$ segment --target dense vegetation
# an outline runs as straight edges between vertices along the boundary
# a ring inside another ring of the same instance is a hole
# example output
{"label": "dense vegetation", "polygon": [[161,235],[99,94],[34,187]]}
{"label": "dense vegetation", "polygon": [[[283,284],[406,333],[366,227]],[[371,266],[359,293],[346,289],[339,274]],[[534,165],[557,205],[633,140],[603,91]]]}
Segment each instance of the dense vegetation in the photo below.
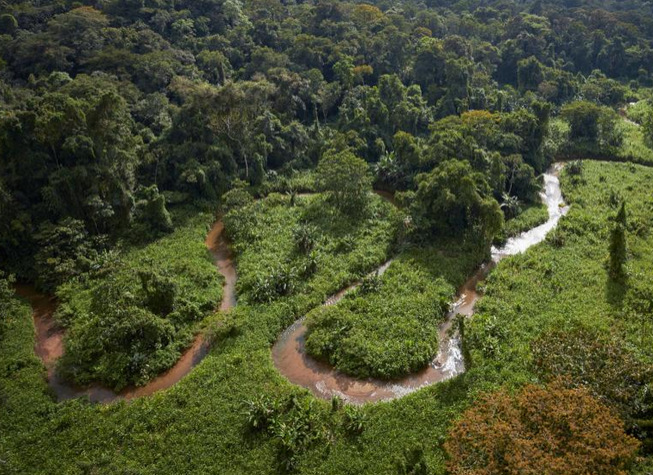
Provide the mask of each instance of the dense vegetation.
{"label": "dense vegetation", "polygon": [[116,390],[128,385],[140,385],[173,365],[190,342],[199,322],[216,309],[221,298],[221,278],[203,241],[213,218],[212,214],[183,211],[176,215],[178,230],[143,247],[130,249],[126,252],[114,252],[103,254],[101,264],[90,272],[59,287],[57,295],[61,301],[55,316],[66,330],[65,342],[66,352],[59,365],[61,373],[82,386],[96,380]]}
{"label": "dense vegetation", "polygon": [[[473,361],[470,370],[456,379],[435,385],[393,402],[362,407],[361,413],[316,400],[280,377],[271,363],[269,345],[286,325],[305,311],[289,304],[307,293],[303,291],[268,304],[240,304],[234,315],[236,331],[217,335],[213,351],[189,376],[168,391],[149,398],[103,407],[76,401],[56,405],[48,396],[40,365],[33,352],[33,337],[28,307],[15,299],[3,300],[3,308],[9,310],[0,354],[2,363],[2,458],[19,472],[62,470],[80,473],[91,467],[111,474],[127,465],[142,473],[217,470],[233,473],[278,473],[290,459],[292,470],[309,473],[396,473],[401,468],[425,467],[428,473],[444,473],[446,458],[442,445],[453,425],[484,391],[521,387],[523,382],[546,381],[552,376],[568,375],[571,387],[588,384],[590,393],[622,418],[627,416],[621,408],[636,409],[627,420],[627,429],[647,446],[647,390],[639,383],[650,363],[650,296],[645,287],[650,280],[650,238],[647,225],[653,217],[646,188],[653,173],[637,165],[584,162],[581,176],[563,172],[563,188],[573,206],[548,241],[500,264],[492,273],[478,313],[464,331]],[[609,238],[621,200],[627,201],[627,285],[620,300],[608,276]],[[586,342],[574,355],[554,349],[567,341]],[[603,338],[575,336],[578,331],[599,331]],[[605,374],[590,370],[591,380],[578,370],[598,365]],[[647,474],[646,462],[641,460],[631,472]],[[293,210],[286,196],[276,208]],[[327,295],[345,284],[334,282]],[[627,370],[629,378],[609,376]],[[298,203],[318,200],[298,196]],[[265,429],[249,428],[259,420]],[[613,338],[619,341],[618,349],[610,345]],[[564,359],[551,360],[552,353]],[[620,197],[612,205],[611,196]]]}
{"label": "dense vegetation", "polygon": [[306,322],[308,330],[306,346],[308,352],[317,358],[326,360],[343,372],[362,377],[370,376],[391,379],[422,369],[435,355],[438,349],[438,329],[450,307],[456,288],[485,256],[476,254],[468,247],[452,243],[447,246],[443,245],[405,251],[393,261],[387,271],[380,276],[373,274],[364,279],[360,287],[345,296],[342,301],[332,306],[318,307],[308,314]]}
{"label": "dense vegetation", "polygon": [[[244,304],[267,304],[286,299],[293,302],[293,307],[310,308],[341,288],[361,277],[388,257],[397,243],[401,220],[395,208],[377,196],[368,196],[369,203],[363,213],[355,216],[342,212],[322,194],[294,197],[272,193],[264,199],[230,210],[224,218],[227,233],[237,254],[239,301]],[[299,311],[294,308],[288,312]]]}
{"label": "dense vegetation", "polygon": [[[653,11],[644,0],[470,0],[388,1],[162,0],[13,0],[0,3],[0,473],[344,473],[409,474],[489,473],[518,467],[543,473],[575,473],[566,465],[608,474],[651,474],[653,329],[653,204],[651,196],[653,149]],[[543,244],[501,263],[491,274],[475,315],[463,325],[467,373],[392,402],[359,407],[321,401],[283,379],[270,361],[270,346],[291,322],[308,314],[308,351],[349,373],[388,378],[416,370],[437,350],[437,327],[457,287],[488,254],[489,246],[545,221],[547,211],[539,204],[540,176],[556,160],[567,160],[561,184],[572,209]],[[173,365],[196,333],[209,325],[214,348],[190,375],[167,391],[128,403],[95,406],[82,399],[56,403],[47,387],[43,366],[35,355],[30,307],[10,290],[16,280],[58,297],[57,319],[65,329],[65,354],[57,368],[67,380],[80,384],[99,382],[115,389],[143,384]],[[212,314],[221,298],[221,279],[204,244],[205,233],[219,211],[236,255],[238,306],[229,314]],[[396,259],[384,276],[373,277],[334,307],[321,308],[325,298],[367,275],[391,257]],[[551,443],[526,458],[507,461],[525,439]],[[371,192],[372,187],[394,194],[398,208]],[[597,461],[593,448],[605,441],[606,457]],[[539,402],[550,410],[534,418],[531,408]],[[489,410],[504,411],[505,421],[486,418]],[[558,432],[560,425],[579,428],[571,434]],[[527,467],[534,459],[552,467]]]}

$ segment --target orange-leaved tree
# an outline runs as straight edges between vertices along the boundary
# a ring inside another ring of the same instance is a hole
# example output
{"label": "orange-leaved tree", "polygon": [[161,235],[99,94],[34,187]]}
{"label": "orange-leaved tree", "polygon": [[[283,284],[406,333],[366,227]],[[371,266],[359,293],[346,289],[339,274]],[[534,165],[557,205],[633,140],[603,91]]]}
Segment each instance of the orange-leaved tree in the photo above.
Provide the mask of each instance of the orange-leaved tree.
{"label": "orange-leaved tree", "polygon": [[527,385],[515,395],[502,391],[485,395],[476,404],[466,411],[450,432],[445,448],[449,456],[448,469],[452,475],[622,475],[633,460],[639,445],[637,440],[624,432],[623,423],[610,409],[595,398],[584,388],[568,388],[557,380],[546,386]]}

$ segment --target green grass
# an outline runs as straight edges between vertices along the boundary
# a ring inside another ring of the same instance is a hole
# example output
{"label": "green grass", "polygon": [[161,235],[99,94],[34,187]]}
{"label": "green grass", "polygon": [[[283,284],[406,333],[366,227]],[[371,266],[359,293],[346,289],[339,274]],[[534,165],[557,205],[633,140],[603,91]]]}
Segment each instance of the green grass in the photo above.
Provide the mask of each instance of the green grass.
{"label": "green grass", "polygon": [[[431,386],[395,401],[365,406],[366,420],[361,435],[348,434],[342,424],[343,412],[320,400],[314,404],[316,440],[298,453],[296,473],[310,474],[395,474],[409,451],[421,445],[430,474],[445,474],[442,443],[450,426],[480,391],[506,385],[512,387],[537,378],[531,367],[530,342],[547,329],[581,322],[603,331],[613,331],[644,360],[652,361],[651,317],[634,311],[637,296],[649,296],[653,265],[653,244],[649,231],[653,222],[653,201],[650,190],[653,170],[629,164],[586,162],[583,178],[576,182],[563,173],[561,185],[572,207],[553,236],[522,255],[502,261],[491,275],[477,315],[466,330],[473,364],[469,371],[453,380]],[[28,306],[15,302],[12,322],[0,345],[0,397],[0,457],[3,471],[10,474],[68,473],[141,474],[211,473],[232,474],[280,474],[283,449],[281,437],[249,430],[244,403],[263,394],[282,401],[293,393],[301,399],[311,398],[307,391],[289,384],[273,367],[269,348],[284,327],[305,309],[355,274],[337,274],[341,281],[329,280],[325,270],[324,287],[319,292],[307,284],[293,294],[273,300],[270,304],[241,304],[233,313],[234,331],[218,337],[209,355],[184,379],[171,388],[148,398],[98,407],[80,400],[57,404],[50,401],[42,370],[33,354],[33,333]],[[629,284],[625,289],[610,285],[604,265],[607,254],[607,232],[616,209],[611,206],[615,194],[628,199]],[[278,238],[263,234],[262,241]],[[647,473],[644,466],[637,474]]]}

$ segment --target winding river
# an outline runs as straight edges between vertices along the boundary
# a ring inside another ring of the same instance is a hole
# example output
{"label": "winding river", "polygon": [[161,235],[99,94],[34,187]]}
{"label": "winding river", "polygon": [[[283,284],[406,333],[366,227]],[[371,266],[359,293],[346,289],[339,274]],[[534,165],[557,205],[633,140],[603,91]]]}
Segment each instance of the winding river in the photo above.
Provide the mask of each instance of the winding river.
{"label": "winding river", "polygon": [[[502,248],[492,248],[492,260],[482,265],[459,289],[458,298],[439,330],[439,350],[433,361],[422,370],[394,381],[386,381],[372,378],[360,379],[339,372],[327,363],[315,360],[306,353],[304,318],[298,320],[284,331],[272,349],[274,363],[278,370],[291,382],[309,389],[315,396],[326,399],[337,396],[350,403],[359,404],[394,399],[408,394],[426,386],[454,377],[465,370],[461,339],[454,325],[456,315],[471,316],[478,297],[477,285],[502,258],[517,254],[542,241],[568,210],[563,199],[558,178],[561,164],[555,164],[544,176],[544,187],[541,197],[547,207],[549,218],[545,223],[508,240]],[[355,284],[330,297],[323,305],[333,305],[357,285]],[[375,271],[381,274],[390,266],[390,260]]]}
{"label": "winding river", "polygon": [[[16,293],[30,302],[33,310],[33,317],[36,334],[35,352],[42,359],[47,371],[48,384],[59,401],[81,396],[86,396],[93,402],[107,403],[121,399],[127,400],[148,395],[173,385],[189,373],[208,353],[209,343],[201,333],[197,336],[175,365],[143,386],[137,387],[129,387],[117,393],[99,385],[93,385],[86,387],[77,387],[62,379],[56,371],[56,362],[64,354],[63,329],[57,325],[53,317],[57,303],[55,299],[38,293],[33,286],[16,285]],[[219,311],[225,311],[236,305],[236,273],[230,248],[224,236],[224,226],[222,220],[218,220],[212,227],[207,236],[205,243],[213,257],[219,272],[224,276],[223,296]]]}
{"label": "winding river", "polygon": [[[561,165],[556,163],[544,176],[544,190],[541,195],[548,209],[549,219],[543,224],[507,241],[503,248],[492,248],[492,260],[479,268],[459,290],[458,298],[439,330],[439,352],[430,364],[420,371],[395,381],[386,381],[375,379],[359,379],[340,373],[327,363],[317,361],[307,355],[304,348],[305,327],[303,317],[285,330],[272,348],[272,355],[275,366],[289,381],[309,389],[315,396],[327,399],[337,395],[347,402],[356,404],[394,399],[410,393],[425,386],[456,376],[465,370],[460,337],[454,327],[455,317],[459,315],[471,316],[478,296],[477,285],[502,258],[517,254],[542,241],[568,209],[563,200],[557,175]],[[64,353],[63,338],[64,330],[56,324],[53,316],[57,303],[55,299],[39,293],[31,285],[16,285],[16,292],[32,304],[36,336],[35,351],[46,367],[49,386],[59,401],[86,395],[93,402],[107,403],[122,399],[127,400],[148,395],[170,387],[187,375],[207,354],[210,344],[201,333],[172,368],[141,387],[129,387],[118,393],[99,385],[79,388],[61,379],[56,370],[56,362]],[[219,310],[224,312],[236,305],[236,272],[230,248],[224,236],[223,220],[217,220],[206,237],[206,246],[211,252],[219,272],[224,276],[223,297]],[[353,284],[327,299],[324,305],[333,305],[358,284]],[[375,271],[381,274],[391,265],[389,260]],[[393,203],[393,195],[383,192],[376,192]]]}

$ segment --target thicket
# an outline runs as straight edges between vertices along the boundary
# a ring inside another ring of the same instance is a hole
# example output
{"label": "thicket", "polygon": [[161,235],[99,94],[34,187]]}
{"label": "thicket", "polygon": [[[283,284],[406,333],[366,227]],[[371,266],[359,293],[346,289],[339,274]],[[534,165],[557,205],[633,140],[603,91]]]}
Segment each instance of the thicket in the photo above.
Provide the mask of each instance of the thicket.
{"label": "thicket", "polygon": [[190,343],[202,320],[217,308],[222,294],[222,279],[204,242],[204,237],[213,219],[212,213],[180,209],[176,214],[178,228],[170,234],[140,248],[131,248],[122,252],[111,252],[100,255],[89,272],[59,287],[57,295],[60,302],[55,316],[66,330],[64,342],[65,354],[59,364],[59,370],[65,377],[81,385],[97,381],[117,390],[129,385],[140,385],[172,366]]}
{"label": "thicket", "polygon": [[[365,419],[363,432],[353,437],[345,429],[343,411],[332,411],[330,402],[314,400],[321,422],[330,428],[327,437],[296,452],[294,470],[298,473],[409,473],[416,469],[438,474],[445,473],[445,453],[442,447],[453,424],[483,391],[518,387],[538,377],[531,344],[549,331],[565,331],[580,322],[605,335],[613,325],[621,347],[625,345],[639,361],[651,363],[651,318],[650,258],[648,230],[651,218],[647,189],[653,176],[647,168],[626,164],[585,162],[578,181],[563,170],[562,188],[573,207],[549,239],[522,255],[503,261],[491,274],[477,313],[465,332],[473,363],[467,372],[454,379],[428,387],[390,403],[363,406]],[[278,374],[270,357],[270,345],[290,322],[321,303],[323,298],[360,276],[330,272],[321,291],[315,286],[265,305],[250,305],[240,301],[233,313],[235,331],[219,339],[209,355],[184,379],[165,392],[125,404],[98,407],[78,400],[56,405],[49,396],[40,363],[33,351],[34,338],[29,307],[12,298],[9,326],[0,345],[1,374],[0,434],[11,434],[0,447],[9,466],[19,472],[69,470],[74,473],[89,469],[116,473],[128,466],[136,471],[170,473],[201,471],[274,474],[281,470],[279,440],[251,430],[242,404],[263,394],[283,402],[292,394],[306,398],[306,391],[291,384]],[[620,202],[612,198],[613,194],[627,200],[629,213],[627,236],[631,253],[629,286],[622,295],[609,284],[606,264],[610,221]],[[631,473],[645,474],[648,466],[645,458]],[[263,243],[274,235],[262,232],[256,249],[264,249]],[[386,258],[381,255],[376,263],[368,262],[363,276]],[[307,205],[311,197],[297,197],[298,208]]]}
{"label": "thicket", "polygon": [[401,215],[393,205],[368,192],[369,205],[355,214],[340,210],[336,205],[331,203],[327,195],[295,197],[273,194],[262,200],[231,210],[224,218],[227,233],[237,254],[238,278],[237,288],[240,302],[256,304],[273,302],[286,297],[300,296],[309,293],[323,300],[340,288],[333,288],[334,281],[344,284],[352,282],[383,262],[396,246],[401,228]]}

